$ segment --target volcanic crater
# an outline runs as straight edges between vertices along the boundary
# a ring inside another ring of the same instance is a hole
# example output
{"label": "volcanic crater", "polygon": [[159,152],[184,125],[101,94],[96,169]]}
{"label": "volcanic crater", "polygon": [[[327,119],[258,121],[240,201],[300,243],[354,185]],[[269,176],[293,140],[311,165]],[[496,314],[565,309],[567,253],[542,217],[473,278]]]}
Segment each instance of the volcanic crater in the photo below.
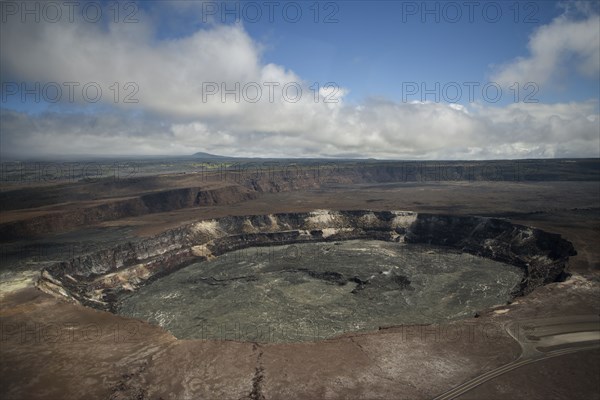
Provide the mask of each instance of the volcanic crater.
{"label": "volcanic crater", "polygon": [[473,316],[477,311],[510,301],[548,283],[564,280],[568,275],[565,269],[569,257],[576,254],[572,244],[558,235],[496,218],[430,214],[405,211],[344,211],[317,210],[310,212],[225,217],[194,222],[135,243],[126,243],[44,268],[37,283],[38,288],[76,303],[148,321],[162,326],[179,338],[220,339],[260,342],[287,342],[320,340],[352,331],[366,331],[399,324],[430,323]]}

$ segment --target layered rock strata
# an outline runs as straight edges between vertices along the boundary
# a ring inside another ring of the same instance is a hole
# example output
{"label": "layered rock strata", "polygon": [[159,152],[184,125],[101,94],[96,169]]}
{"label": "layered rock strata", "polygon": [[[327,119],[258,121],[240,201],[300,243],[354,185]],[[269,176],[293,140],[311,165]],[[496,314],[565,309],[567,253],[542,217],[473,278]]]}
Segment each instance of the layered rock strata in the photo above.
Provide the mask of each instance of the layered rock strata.
{"label": "layered rock strata", "polygon": [[119,298],[154,280],[192,263],[209,259],[234,250],[250,247],[310,242],[367,239],[437,245],[514,265],[524,270],[524,280],[512,290],[515,296],[526,294],[539,286],[564,279],[567,275],[566,269],[568,258],[576,253],[571,243],[565,240],[559,235],[493,218],[426,214],[403,211],[339,211],[317,210],[309,213],[290,213],[244,216],[234,216],[195,222],[136,243],[126,243],[77,258],[57,263],[43,270],[37,284],[38,288],[49,293],[64,297],[74,302],[100,309],[113,311]]}

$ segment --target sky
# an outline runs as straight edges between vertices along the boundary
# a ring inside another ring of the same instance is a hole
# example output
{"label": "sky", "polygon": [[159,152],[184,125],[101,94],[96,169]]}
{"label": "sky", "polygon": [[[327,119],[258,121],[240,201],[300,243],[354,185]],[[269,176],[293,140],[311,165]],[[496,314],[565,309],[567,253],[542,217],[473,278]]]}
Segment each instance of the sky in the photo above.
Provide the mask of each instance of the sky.
{"label": "sky", "polygon": [[175,1],[117,2],[113,1],[47,2],[0,1],[0,78],[1,82],[0,125],[0,156],[3,160],[80,156],[188,155],[198,152],[247,157],[307,157],[409,159],[498,159],[600,157],[600,3],[579,1],[428,1],[251,1],[247,2]]}

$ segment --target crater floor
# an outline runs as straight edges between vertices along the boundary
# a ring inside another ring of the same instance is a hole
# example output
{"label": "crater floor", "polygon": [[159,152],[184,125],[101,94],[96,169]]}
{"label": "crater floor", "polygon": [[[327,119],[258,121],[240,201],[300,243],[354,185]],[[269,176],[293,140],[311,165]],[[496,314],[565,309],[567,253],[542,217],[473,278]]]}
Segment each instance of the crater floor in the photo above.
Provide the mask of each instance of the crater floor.
{"label": "crater floor", "polygon": [[511,299],[511,291],[522,279],[523,271],[514,266],[440,247],[369,240],[312,243],[248,248],[231,252],[204,262],[193,264],[147,285],[119,302],[118,313],[160,325],[179,338],[186,338],[270,342],[291,342],[319,340],[339,335],[346,332],[376,330],[380,327],[402,324],[433,323],[470,316],[479,310],[503,303]]}

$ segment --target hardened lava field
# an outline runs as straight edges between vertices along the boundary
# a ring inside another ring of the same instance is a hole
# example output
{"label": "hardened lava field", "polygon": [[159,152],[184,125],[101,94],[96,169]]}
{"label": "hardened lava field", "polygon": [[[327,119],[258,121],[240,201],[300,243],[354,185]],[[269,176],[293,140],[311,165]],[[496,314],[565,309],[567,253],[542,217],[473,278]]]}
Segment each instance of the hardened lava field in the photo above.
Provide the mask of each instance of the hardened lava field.
{"label": "hardened lava field", "polygon": [[511,298],[511,291],[522,279],[524,272],[517,267],[488,259],[433,246],[366,240],[352,240],[343,242],[310,243],[248,248],[224,254],[211,260],[192,264],[144,287],[120,302],[117,313],[159,324],[179,338],[225,339],[266,342],[286,342],[318,340],[339,335],[346,332],[375,330],[379,327],[411,323],[434,323],[471,316],[481,309],[504,303]]}

